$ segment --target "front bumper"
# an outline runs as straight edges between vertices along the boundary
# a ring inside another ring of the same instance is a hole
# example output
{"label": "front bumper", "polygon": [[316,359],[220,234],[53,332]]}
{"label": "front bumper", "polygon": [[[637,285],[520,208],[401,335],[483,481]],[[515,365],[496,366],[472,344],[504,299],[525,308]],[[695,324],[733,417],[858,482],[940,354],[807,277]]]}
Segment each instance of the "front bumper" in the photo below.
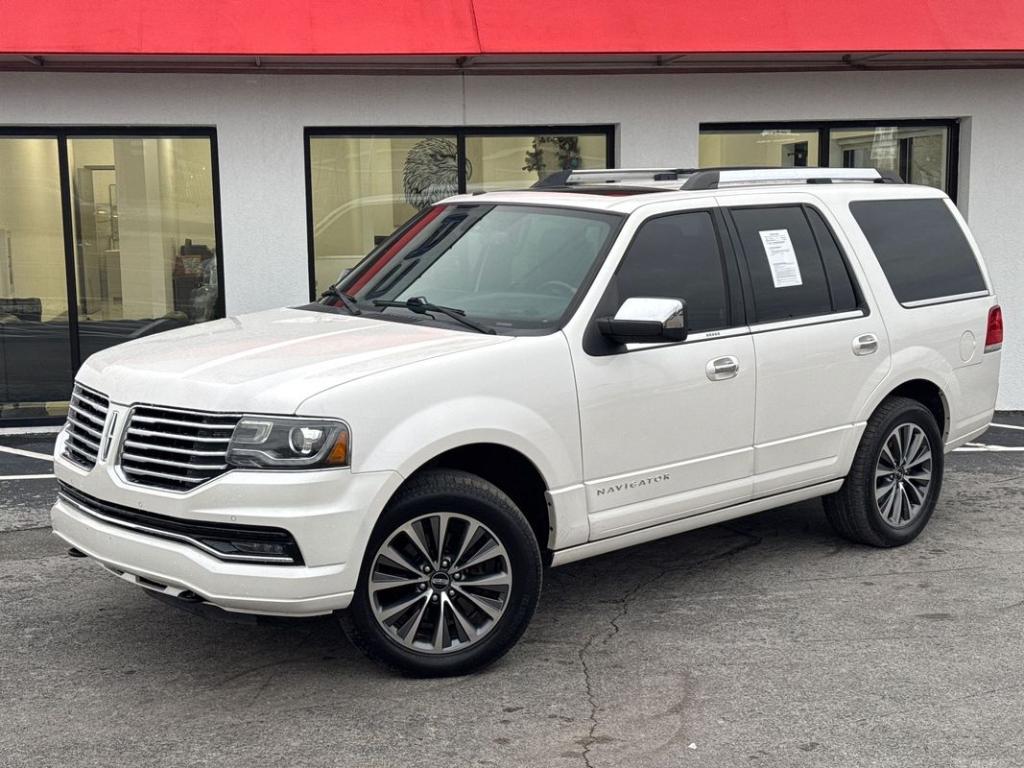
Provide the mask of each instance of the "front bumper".
{"label": "front bumper", "polygon": [[113,465],[101,462],[89,472],[61,457],[62,443],[58,439],[55,472],[59,480],[82,493],[108,503],[183,520],[265,526],[284,529],[292,535],[302,554],[303,565],[264,564],[226,561],[189,544],[136,531],[99,519],[64,499],[58,499],[50,512],[54,534],[127,581],[171,595],[193,593],[188,597],[236,612],[289,616],[312,616],[346,608],[352,599],[365,546],[380,511],[402,478],[393,472],[356,473],[339,469],[299,472],[232,471],[184,494],[128,484]]}

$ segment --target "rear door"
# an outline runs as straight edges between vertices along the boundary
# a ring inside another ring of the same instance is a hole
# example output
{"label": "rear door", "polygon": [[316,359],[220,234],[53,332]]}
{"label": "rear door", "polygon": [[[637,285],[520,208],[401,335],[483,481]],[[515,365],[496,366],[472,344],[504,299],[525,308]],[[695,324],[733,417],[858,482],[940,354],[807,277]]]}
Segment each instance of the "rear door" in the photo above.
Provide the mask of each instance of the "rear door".
{"label": "rear door", "polygon": [[803,194],[759,195],[728,197],[730,229],[740,257],[748,315],[758,369],[754,437],[754,497],[764,496],[826,481],[844,473],[863,429],[856,419],[890,368],[890,348],[885,326],[863,289],[831,217],[816,198]]}

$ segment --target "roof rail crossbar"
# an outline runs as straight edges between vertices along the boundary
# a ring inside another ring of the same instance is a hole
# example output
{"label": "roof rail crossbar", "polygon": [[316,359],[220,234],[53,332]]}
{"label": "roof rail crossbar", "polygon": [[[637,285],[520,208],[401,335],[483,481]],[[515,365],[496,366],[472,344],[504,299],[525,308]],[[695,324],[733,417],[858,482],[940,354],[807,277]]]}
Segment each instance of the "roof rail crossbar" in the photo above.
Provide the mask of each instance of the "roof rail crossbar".
{"label": "roof rail crossbar", "polygon": [[681,189],[686,190],[696,190],[719,189],[724,185],[739,184],[779,183],[791,182],[815,184],[850,181],[880,183],[904,183],[898,174],[888,171],[882,171],[872,168],[764,168],[760,169],[705,169],[694,173],[687,178]]}

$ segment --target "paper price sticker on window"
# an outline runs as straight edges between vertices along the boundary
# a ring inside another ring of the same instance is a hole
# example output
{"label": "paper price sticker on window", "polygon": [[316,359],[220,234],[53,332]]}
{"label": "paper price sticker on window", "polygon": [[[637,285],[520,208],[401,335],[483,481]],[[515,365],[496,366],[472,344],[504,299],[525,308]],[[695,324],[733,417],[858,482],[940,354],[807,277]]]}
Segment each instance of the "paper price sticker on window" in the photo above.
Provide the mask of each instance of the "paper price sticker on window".
{"label": "paper price sticker on window", "polygon": [[778,288],[798,286],[802,285],[802,279],[794,248],[788,230],[783,229],[759,231],[771,271],[774,287]]}

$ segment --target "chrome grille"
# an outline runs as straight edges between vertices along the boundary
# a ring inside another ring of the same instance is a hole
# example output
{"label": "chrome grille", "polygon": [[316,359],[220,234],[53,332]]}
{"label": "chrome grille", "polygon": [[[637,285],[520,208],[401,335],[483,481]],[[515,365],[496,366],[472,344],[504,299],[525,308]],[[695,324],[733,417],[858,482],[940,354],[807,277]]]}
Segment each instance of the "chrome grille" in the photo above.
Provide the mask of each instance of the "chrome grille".
{"label": "chrome grille", "polygon": [[100,394],[75,384],[69,404],[64,455],[74,462],[88,469],[94,468],[98,458],[109,407],[109,400]]}
{"label": "chrome grille", "polygon": [[137,406],[132,410],[121,446],[120,465],[126,478],[133,483],[172,490],[188,490],[212,479],[227,471],[226,453],[231,435],[240,416],[199,412],[149,406]]}

